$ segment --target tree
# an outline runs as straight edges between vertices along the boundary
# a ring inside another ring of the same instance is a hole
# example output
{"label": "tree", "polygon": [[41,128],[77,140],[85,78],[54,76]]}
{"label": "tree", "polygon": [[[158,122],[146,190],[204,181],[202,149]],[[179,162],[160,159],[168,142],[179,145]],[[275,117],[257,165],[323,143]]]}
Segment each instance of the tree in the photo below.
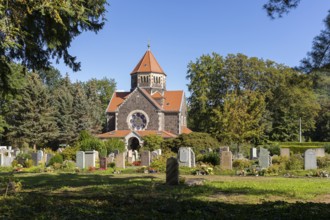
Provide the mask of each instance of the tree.
{"label": "tree", "polygon": [[162,148],[161,147],[162,141],[163,143],[163,138],[161,136],[153,134],[149,135],[148,135],[144,137],[143,138],[144,143],[143,144],[143,148],[147,150],[152,151],[158,149]]}
{"label": "tree", "polygon": [[50,59],[56,59],[56,62],[63,58],[64,63],[75,71],[80,70],[80,63],[76,61],[76,57],[72,56],[68,50],[73,39],[84,31],[93,31],[96,33],[104,27],[106,7],[107,3],[106,0],[82,1],[63,0],[43,1],[8,1],[0,0],[0,84],[4,85],[0,89],[9,93],[13,89],[8,81],[12,70],[10,66],[12,62],[19,62],[29,70],[38,70],[50,67],[51,64]]}
{"label": "tree", "polygon": [[266,104],[263,95],[258,92],[254,92],[247,90],[243,92],[243,94],[239,95],[235,92],[227,94],[224,100],[224,105],[222,110],[218,108],[213,109],[214,113],[214,117],[211,119],[216,123],[211,132],[222,142],[229,144],[233,143],[237,144],[237,152],[239,152],[239,148],[242,143],[246,142],[250,142],[254,140],[262,138],[263,132],[264,134],[265,123],[263,120],[263,116],[266,110]]}
{"label": "tree", "polygon": [[267,4],[264,4],[264,8],[267,12],[268,16],[272,17],[270,18],[281,17],[285,14],[289,13],[290,10],[297,7],[299,5],[300,1],[301,0],[269,0]]}
{"label": "tree", "polygon": [[44,145],[58,136],[58,128],[55,121],[54,114],[55,110],[51,103],[51,98],[46,88],[40,80],[37,74],[32,73],[27,76],[27,82],[26,87],[22,91],[21,98],[13,100],[9,103],[8,103],[10,111],[6,114],[6,121],[11,126],[5,136],[13,143],[17,145],[25,142],[35,147],[38,145]]}

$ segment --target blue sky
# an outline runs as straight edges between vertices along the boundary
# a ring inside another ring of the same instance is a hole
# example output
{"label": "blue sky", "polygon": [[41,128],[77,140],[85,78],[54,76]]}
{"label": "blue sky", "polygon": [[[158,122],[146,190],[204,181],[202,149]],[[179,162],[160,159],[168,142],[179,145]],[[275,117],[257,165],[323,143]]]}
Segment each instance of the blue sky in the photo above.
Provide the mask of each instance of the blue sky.
{"label": "blue sky", "polygon": [[130,73],[143,55],[147,49],[148,40],[151,45],[151,50],[167,75],[167,90],[184,90],[189,97],[186,84],[190,82],[186,81],[187,66],[190,61],[194,61],[203,54],[218,53],[223,56],[232,53],[242,53],[250,57],[256,57],[270,60],[290,66],[297,66],[301,60],[311,48],[313,38],[325,27],[323,21],[330,7],[330,1],[324,0],[303,0],[297,9],[293,10],[287,15],[280,19],[271,20],[266,14],[262,7],[266,0],[175,0],[159,1],[151,0],[110,0],[108,8],[107,21],[103,29],[97,34],[90,32],[86,32],[75,38],[69,50],[82,64],[82,70],[75,73],[63,64],[54,65],[64,74],[68,73],[72,81],[86,81],[92,78],[100,79],[104,77],[116,79],[118,90],[130,90]]}

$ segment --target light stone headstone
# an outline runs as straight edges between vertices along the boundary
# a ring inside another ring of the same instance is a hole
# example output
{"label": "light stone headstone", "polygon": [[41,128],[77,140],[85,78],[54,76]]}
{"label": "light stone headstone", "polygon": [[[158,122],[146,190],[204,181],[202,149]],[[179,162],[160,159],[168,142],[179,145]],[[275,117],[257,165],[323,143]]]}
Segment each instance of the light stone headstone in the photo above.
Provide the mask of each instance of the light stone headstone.
{"label": "light stone headstone", "polygon": [[150,166],[151,160],[151,158],[150,151],[143,151],[141,154],[141,166]]}
{"label": "light stone headstone", "polygon": [[85,159],[85,152],[83,151],[79,151],[77,152],[76,153],[76,166],[81,169],[85,169],[86,168]]}
{"label": "light stone headstone", "polygon": [[162,155],[162,150],[160,149],[156,149],[157,152],[159,156]]}
{"label": "light stone headstone", "polygon": [[43,162],[44,154],[45,153],[41,150],[38,150],[37,153],[37,166],[38,164]]}
{"label": "light stone headstone", "polygon": [[16,158],[20,153],[20,149],[19,148],[15,148],[14,151],[14,153],[13,153]]}
{"label": "light stone headstone", "polygon": [[8,167],[12,166],[12,163],[15,158],[14,157],[4,156],[3,159],[3,165],[1,166]]}
{"label": "light stone headstone", "polygon": [[317,169],[317,163],[316,154],[315,150],[311,149],[307,149],[309,150],[306,150],[304,156],[305,154],[304,163],[305,170],[313,169]]}
{"label": "light stone headstone", "polygon": [[325,149],[323,148],[317,148],[315,149],[316,157],[325,157]]}
{"label": "light stone headstone", "polygon": [[96,156],[95,158],[96,151],[92,150],[94,151],[85,151],[85,164],[86,168],[93,167],[97,166],[96,165],[96,158],[95,160]]}
{"label": "light stone headstone", "polygon": [[280,156],[283,157],[288,157],[289,159],[290,155],[290,149],[288,148],[280,148]]}
{"label": "light stone headstone", "polygon": [[189,147],[181,147],[179,148],[178,157],[179,165],[181,166],[194,167],[195,165],[195,155],[191,148]]}
{"label": "light stone headstone", "polygon": [[130,157],[133,157],[133,151],[132,150],[128,150],[128,155],[126,156]]}
{"label": "light stone headstone", "polygon": [[223,151],[221,155],[220,165],[222,169],[224,169],[231,170],[232,168],[232,152],[230,151]]}
{"label": "light stone headstone", "polygon": [[151,154],[151,161],[153,161],[159,157],[157,156],[159,156],[157,151],[152,151]]}
{"label": "light stone headstone", "polygon": [[99,152],[94,150],[95,161],[98,160],[99,160]]}
{"label": "light stone headstone", "polygon": [[115,159],[115,157],[114,153],[110,153],[108,156],[109,160],[109,163],[113,163]]}
{"label": "light stone headstone", "polygon": [[257,158],[257,148],[252,147],[250,150],[250,159],[252,160]]}
{"label": "light stone headstone", "polygon": [[179,183],[179,164],[177,159],[173,157],[167,159],[166,166],[166,184],[171,185],[178,185]]}
{"label": "light stone headstone", "polygon": [[125,157],[126,153],[120,153],[120,152],[116,155],[115,159],[116,167],[119,168],[123,168],[124,170],[125,166]]}
{"label": "light stone headstone", "polygon": [[3,166],[4,162],[4,154],[0,152],[0,166]]}
{"label": "light stone headstone", "polygon": [[268,168],[271,164],[271,160],[270,153],[267,149],[261,148],[260,147],[259,158],[259,166],[262,168]]}

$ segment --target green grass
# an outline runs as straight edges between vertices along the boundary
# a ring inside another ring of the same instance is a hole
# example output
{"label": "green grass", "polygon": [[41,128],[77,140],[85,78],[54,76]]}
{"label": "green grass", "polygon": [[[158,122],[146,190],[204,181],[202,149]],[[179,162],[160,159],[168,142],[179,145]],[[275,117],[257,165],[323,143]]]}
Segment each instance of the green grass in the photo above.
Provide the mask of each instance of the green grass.
{"label": "green grass", "polygon": [[67,173],[47,174],[15,174],[15,178],[21,181],[23,188],[20,193],[6,197],[0,196],[0,219],[137,219],[218,219],[225,218],[248,219],[260,219],[311,218],[320,219],[325,216],[330,216],[330,211],[328,207],[330,202],[330,179],[312,178],[254,177],[202,176],[183,176],[188,180],[196,178],[204,178],[206,181],[204,186],[189,186],[185,185],[173,186],[165,185],[165,175],[131,174],[122,174],[116,175],[105,173],[94,173],[72,174]]}

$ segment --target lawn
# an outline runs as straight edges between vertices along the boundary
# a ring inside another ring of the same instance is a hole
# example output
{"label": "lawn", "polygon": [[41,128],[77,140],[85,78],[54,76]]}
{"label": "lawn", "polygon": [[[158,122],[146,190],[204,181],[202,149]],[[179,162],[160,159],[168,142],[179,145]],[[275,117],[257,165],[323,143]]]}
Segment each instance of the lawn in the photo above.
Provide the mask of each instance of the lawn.
{"label": "lawn", "polygon": [[240,177],[218,176],[184,176],[187,182],[197,178],[205,179],[204,186],[189,186],[185,185],[173,186],[164,185],[165,175],[129,174],[104,175],[92,173],[88,174],[70,174],[60,173],[58,174],[15,174],[16,178],[21,181],[23,187],[21,192],[15,195],[0,198],[0,218],[7,219],[140,219],[218,219],[226,218],[243,219],[284,219],[288,218],[295,219],[330,219],[330,178],[295,178],[273,177]]}

